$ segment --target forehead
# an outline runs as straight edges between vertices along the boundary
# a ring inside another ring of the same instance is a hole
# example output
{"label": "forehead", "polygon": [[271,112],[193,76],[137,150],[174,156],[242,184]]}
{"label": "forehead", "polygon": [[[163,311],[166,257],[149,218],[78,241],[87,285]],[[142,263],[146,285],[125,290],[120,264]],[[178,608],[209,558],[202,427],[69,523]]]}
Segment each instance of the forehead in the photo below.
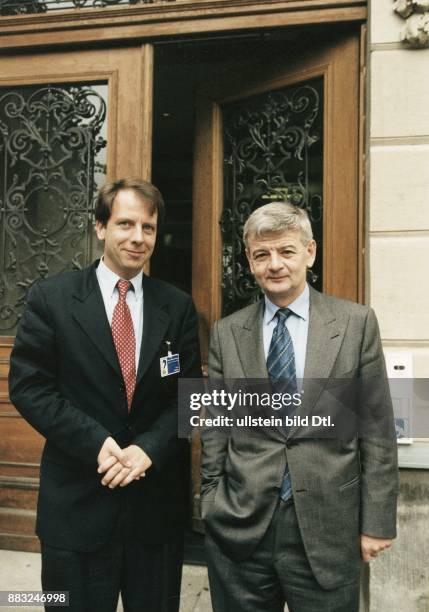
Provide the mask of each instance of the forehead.
{"label": "forehead", "polygon": [[279,232],[274,232],[266,233],[260,236],[250,235],[248,238],[249,250],[254,251],[258,249],[276,249],[281,248],[287,245],[294,246],[302,246],[301,233],[298,229],[290,229],[288,230],[283,230]]}
{"label": "forehead", "polygon": [[139,193],[132,189],[128,189],[119,191],[114,199],[111,212],[112,216],[117,216],[127,214],[138,215],[142,215],[146,217],[152,217],[156,220],[157,214],[156,209],[152,202],[148,199],[143,198]]}

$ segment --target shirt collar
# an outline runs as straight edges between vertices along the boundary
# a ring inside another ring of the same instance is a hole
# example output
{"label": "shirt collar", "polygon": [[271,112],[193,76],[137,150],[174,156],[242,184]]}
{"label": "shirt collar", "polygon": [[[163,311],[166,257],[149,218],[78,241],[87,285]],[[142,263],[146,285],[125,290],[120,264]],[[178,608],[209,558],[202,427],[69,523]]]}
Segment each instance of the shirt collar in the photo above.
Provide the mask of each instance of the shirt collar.
{"label": "shirt collar", "polygon": [[[308,283],[306,283],[304,290],[288,307],[292,312],[295,315],[306,321],[310,313],[309,312],[310,300]],[[265,302],[264,319],[263,321],[264,325],[271,323],[280,307],[269,300],[269,299],[265,294],[264,298]]]}
{"label": "shirt collar", "polygon": [[[97,269],[97,276],[103,293],[107,294],[111,298],[115,291],[117,283],[121,277],[112,271],[104,262],[103,258],[101,258]],[[142,284],[143,269],[134,278],[129,279],[133,286],[135,298],[137,299],[141,296],[143,291]]]}

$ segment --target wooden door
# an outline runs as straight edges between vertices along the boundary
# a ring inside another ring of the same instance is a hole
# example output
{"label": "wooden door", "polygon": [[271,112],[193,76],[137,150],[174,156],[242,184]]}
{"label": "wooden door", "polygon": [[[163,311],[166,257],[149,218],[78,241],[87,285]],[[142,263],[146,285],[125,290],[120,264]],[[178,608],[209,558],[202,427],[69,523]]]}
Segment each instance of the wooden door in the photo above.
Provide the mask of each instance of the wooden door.
{"label": "wooden door", "polygon": [[[357,301],[360,296],[360,247],[359,170],[360,36],[356,29],[325,37],[318,35],[313,43],[310,35],[285,43],[284,54],[251,58],[223,79],[204,84],[200,89],[197,102],[197,120],[194,165],[193,292],[201,320],[203,359],[207,359],[209,331],[215,320],[253,301],[257,291],[247,270],[241,236],[243,225],[252,210],[269,201],[287,199],[308,209],[318,245],[318,258],[316,287],[330,294]],[[195,440],[193,451],[193,471],[194,497],[198,499],[200,447]]]}
{"label": "wooden door", "polygon": [[69,269],[85,267],[97,255],[98,247],[93,230],[92,208],[96,190],[105,180],[135,175],[150,179],[153,56],[150,44],[124,48],[69,51],[0,57],[0,248],[0,439],[0,548],[37,550],[38,542],[34,535],[35,507],[37,497],[39,464],[43,440],[20,416],[9,401],[7,382],[10,351],[27,290],[37,279]]}

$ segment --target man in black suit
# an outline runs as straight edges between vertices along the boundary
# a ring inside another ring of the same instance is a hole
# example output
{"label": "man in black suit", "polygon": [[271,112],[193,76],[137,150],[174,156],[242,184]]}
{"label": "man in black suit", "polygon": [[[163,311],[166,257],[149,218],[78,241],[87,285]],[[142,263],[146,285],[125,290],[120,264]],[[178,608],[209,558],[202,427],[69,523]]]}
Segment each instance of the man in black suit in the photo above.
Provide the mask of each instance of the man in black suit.
{"label": "man in black suit", "polygon": [[152,184],[136,179],[124,179],[105,185],[99,193],[95,214],[97,237],[104,241],[104,257],[85,270],[70,272],[39,282],[31,289],[12,352],[9,384],[11,400],[20,412],[47,440],[42,455],[36,531],[41,541],[43,590],[70,591],[70,611],[115,611],[120,591],[126,612],[177,612],[179,605],[184,526],[188,496],[188,444],[177,437],[177,378],[200,376],[200,366],[196,311],[190,297],[169,284],[143,275],[143,268],[154,251],[158,223],[164,211],[163,197]]}

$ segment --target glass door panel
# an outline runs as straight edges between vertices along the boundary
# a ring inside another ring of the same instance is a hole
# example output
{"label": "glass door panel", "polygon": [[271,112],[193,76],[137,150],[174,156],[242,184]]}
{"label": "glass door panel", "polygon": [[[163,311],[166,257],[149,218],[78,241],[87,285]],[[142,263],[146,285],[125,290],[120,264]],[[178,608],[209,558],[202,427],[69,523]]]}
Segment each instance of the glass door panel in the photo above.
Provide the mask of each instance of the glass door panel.
{"label": "glass door panel", "polygon": [[223,147],[224,205],[220,224],[222,236],[222,315],[226,316],[258,299],[262,295],[249,270],[242,238],[243,226],[250,214],[261,205],[276,201],[287,201],[307,210],[311,219],[316,240],[319,246],[317,261],[308,279],[318,289],[322,289],[323,185],[323,77],[270,91],[223,106]]}
{"label": "glass door panel", "polygon": [[36,280],[71,269],[81,269],[91,262],[94,250],[93,215],[93,202],[98,187],[105,181],[106,173],[107,119],[107,106],[108,87],[106,83],[45,84],[0,89],[0,166],[2,170],[0,202],[0,250],[1,254],[0,273],[0,335],[10,335],[14,333],[24,305],[26,292]]}

